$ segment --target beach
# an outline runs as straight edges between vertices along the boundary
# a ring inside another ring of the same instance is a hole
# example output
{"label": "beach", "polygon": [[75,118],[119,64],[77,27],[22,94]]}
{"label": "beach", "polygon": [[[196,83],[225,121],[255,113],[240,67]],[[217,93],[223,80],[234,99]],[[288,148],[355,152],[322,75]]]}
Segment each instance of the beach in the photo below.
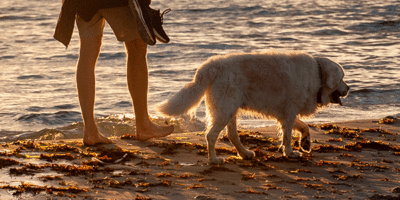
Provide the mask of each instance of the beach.
{"label": "beach", "polygon": [[301,158],[285,158],[280,151],[276,126],[239,130],[241,141],[248,148],[256,152],[256,158],[252,160],[244,160],[237,156],[234,148],[222,133],[217,144],[217,155],[226,159],[223,165],[208,165],[204,132],[190,132],[174,133],[164,138],[152,139],[143,143],[133,139],[131,134],[112,138],[113,144],[94,146],[83,146],[81,139],[52,140],[24,140],[6,143],[2,143],[0,154],[0,171],[2,179],[0,183],[0,196],[4,199],[166,199],[331,199],[397,199],[400,192],[399,165],[400,147],[398,136],[400,129],[400,121],[396,118],[351,121],[328,124],[309,124],[312,142],[312,152],[303,154]]}
{"label": "beach", "polygon": [[[362,0],[294,0],[280,1],[258,0],[190,0],[152,1],[151,7],[162,12],[170,7],[172,11],[163,16],[163,27],[172,41],[167,44],[158,43],[148,47],[147,57],[149,72],[148,107],[152,120],[158,124],[168,123],[175,126],[175,132],[167,137],[140,142],[132,138],[136,131],[135,119],[131,98],[126,83],[126,59],[124,43],[117,41],[110,26],[105,24],[102,47],[96,67],[96,98],[94,114],[100,132],[112,140],[113,144],[90,147],[82,144],[83,124],[76,88],[76,65],[79,54],[79,36],[76,26],[68,49],[53,38],[62,0],[0,0],[0,61],[2,69],[0,73],[0,199],[198,199],[202,200],[227,199],[399,199],[400,144],[397,137],[400,132],[400,69],[400,9],[398,0]],[[218,155],[226,159],[225,164],[218,166],[208,165],[205,137],[206,121],[204,101],[199,106],[194,117],[167,118],[157,113],[157,105],[172,96],[193,79],[198,67],[212,56],[248,52],[265,52],[273,50],[281,52],[290,51],[301,51],[316,57],[326,57],[342,65],[345,72],[344,80],[350,87],[349,95],[342,100],[344,106],[334,105],[328,106],[304,121],[310,126],[313,150],[299,158],[282,158],[276,122],[272,120],[256,119],[245,115],[237,118],[241,141],[257,154],[254,160],[242,160],[222,132],[217,143]]]}
{"label": "beach", "polygon": [[[326,57],[342,65],[346,74],[344,79],[350,87],[350,93],[343,101],[343,106],[331,106],[317,113],[308,123],[319,123],[380,118],[390,115],[397,116],[400,112],[399,56],[400,52],[399,27],[399,6],[398,1],[361,0],[344,2],[340,0],[325,1],[321,0],[291,0],[282,2],[258,0],[243,1],[239,0],[225,1],[206,0],[196,1],[177,0],[169,1],[161,1],[153,0],[151,6],[162,11],[168,8],[173,10],[164,16],[163,26],[172,41],[167,44],[159,43],[148,47],[149,85],[148,110],[153,117],[160,117],[156,108],[159,103],[171,97],[192,80],[197,68],[210,57],[232,53],[276,51],[280,52],[296,50],[315,56]],[[81,115],[76,88],[76,65],[79,54],[79,35],[76,26],[68,49],[53,38],[54,31],[62,4],[62,0],[2,0],[0,4],[0,22],[3,32],[0,36],[0,59],[2,68],[0,86],[0,141],[34,138],[39,130],[68,127],[77,122],[81,122]],[[106,24],[101,52],[96,67],[96,91],[95,114],[96,118],[133,115],[132,103],[126,84],[126,58],[124,44],[117,41],[111,28]],[[246,128],[265,126],[265,121],[244,117],[238,119],[238,125]],[[201,104],[196,113],[199,119],[205,118],[205,105]],[[119,137],[126,132],[114,134]]]}

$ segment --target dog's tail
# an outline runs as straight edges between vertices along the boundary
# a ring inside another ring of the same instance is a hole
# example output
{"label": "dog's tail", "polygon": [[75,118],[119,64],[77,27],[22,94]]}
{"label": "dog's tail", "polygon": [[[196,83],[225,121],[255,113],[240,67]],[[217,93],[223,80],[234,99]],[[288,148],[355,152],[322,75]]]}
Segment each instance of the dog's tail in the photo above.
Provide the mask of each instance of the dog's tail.
{"label": "dog's tail", "polygon": [[189,83],[171,98],[165,101],[158,105],[158,110],[161,114],[166,115],[173,116],[177,116],[188,113],[196,109],[200,103],[207,89],[211,83],[215,80],[216,74],[217,69],[212,66],[214,66],[213,62],[208,61],[201,67],[197,71],[193,81]]}

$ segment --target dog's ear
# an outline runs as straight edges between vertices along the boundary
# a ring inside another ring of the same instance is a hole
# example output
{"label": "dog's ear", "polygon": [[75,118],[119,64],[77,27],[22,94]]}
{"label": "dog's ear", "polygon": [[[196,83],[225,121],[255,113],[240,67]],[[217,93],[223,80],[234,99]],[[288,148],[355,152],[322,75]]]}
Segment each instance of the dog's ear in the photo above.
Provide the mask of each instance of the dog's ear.
{"label": "dog's ear", "polygon": [[331,60],[327,58],[315,57],[315,60],[318,62],[321,67],[322,78],[322,82],[324,86],[330,88],[328,89],[333,89],[337,87],[337,86],[343,78],[344,76],[344,71],[342,67],[342,66]]}

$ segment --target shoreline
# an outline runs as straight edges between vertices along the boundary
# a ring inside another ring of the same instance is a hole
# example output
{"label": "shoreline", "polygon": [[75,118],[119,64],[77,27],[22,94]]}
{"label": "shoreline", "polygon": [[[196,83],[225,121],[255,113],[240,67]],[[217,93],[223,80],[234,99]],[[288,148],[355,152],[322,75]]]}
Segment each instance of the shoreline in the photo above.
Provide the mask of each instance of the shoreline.
{"label": "shoreline", "polygon": [[397,161],[400,155],[400,144],[397,138],[400,132],[400,121],[394,119],[392,124],[380,124],[378,119],[309,125],[313,150],[310,154],[304,153],[300,159],[282,157],[282,153],[278,152],[279,144],[276,126],[259,128],[243,129],[241,139],[246,147],[256,151],[256,159],[250,161],[238,158],[232,145],[224,138],[217,142],[219,156],[227,158],[225,165],[215,166],[208,165],[204,132],[174,133],[166,137],[142,142],[130,139],[112,138],[113,144],[91,147],[83,146],[81,139],[51,140],[32,141],[28,140],[7,143],[1,146],[0,155],[0,171],[2,178],[0,182],[0,196],[4,199],[32,198],[39,199],[55,198],[60,199],[74,198],[79,199],[114,199],[117,195],[119,199],[271,199],[305,199],[309,198],[322,199],[388,199],[399,196],[400,188],[400,163]]}

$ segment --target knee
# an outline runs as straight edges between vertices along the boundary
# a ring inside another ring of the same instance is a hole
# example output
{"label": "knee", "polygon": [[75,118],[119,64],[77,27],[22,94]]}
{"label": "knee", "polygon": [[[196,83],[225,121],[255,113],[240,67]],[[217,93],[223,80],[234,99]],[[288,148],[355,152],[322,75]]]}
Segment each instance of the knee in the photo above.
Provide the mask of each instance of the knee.
{"label": "knee", "polygon": [[147,54],[147,45],[144,41],[140,39],[138,39],[134,40],[125,42],[125,46],[126,50],[128,56],[146,56]]}
{"label": "knee", "polygon": [[100,52],[100,50],[102,43],[102,36],[97,36],[95,37],[86,37],[80,38],[80,58],[84,57],[85,58],[97,58]]}
{"label": "knee", "polygon": [[80,43],[81,49],[84,48],[100,48],[102,43],[102,37],[100,34],[99,36],[89,37],[81,37],[80,39]]}

